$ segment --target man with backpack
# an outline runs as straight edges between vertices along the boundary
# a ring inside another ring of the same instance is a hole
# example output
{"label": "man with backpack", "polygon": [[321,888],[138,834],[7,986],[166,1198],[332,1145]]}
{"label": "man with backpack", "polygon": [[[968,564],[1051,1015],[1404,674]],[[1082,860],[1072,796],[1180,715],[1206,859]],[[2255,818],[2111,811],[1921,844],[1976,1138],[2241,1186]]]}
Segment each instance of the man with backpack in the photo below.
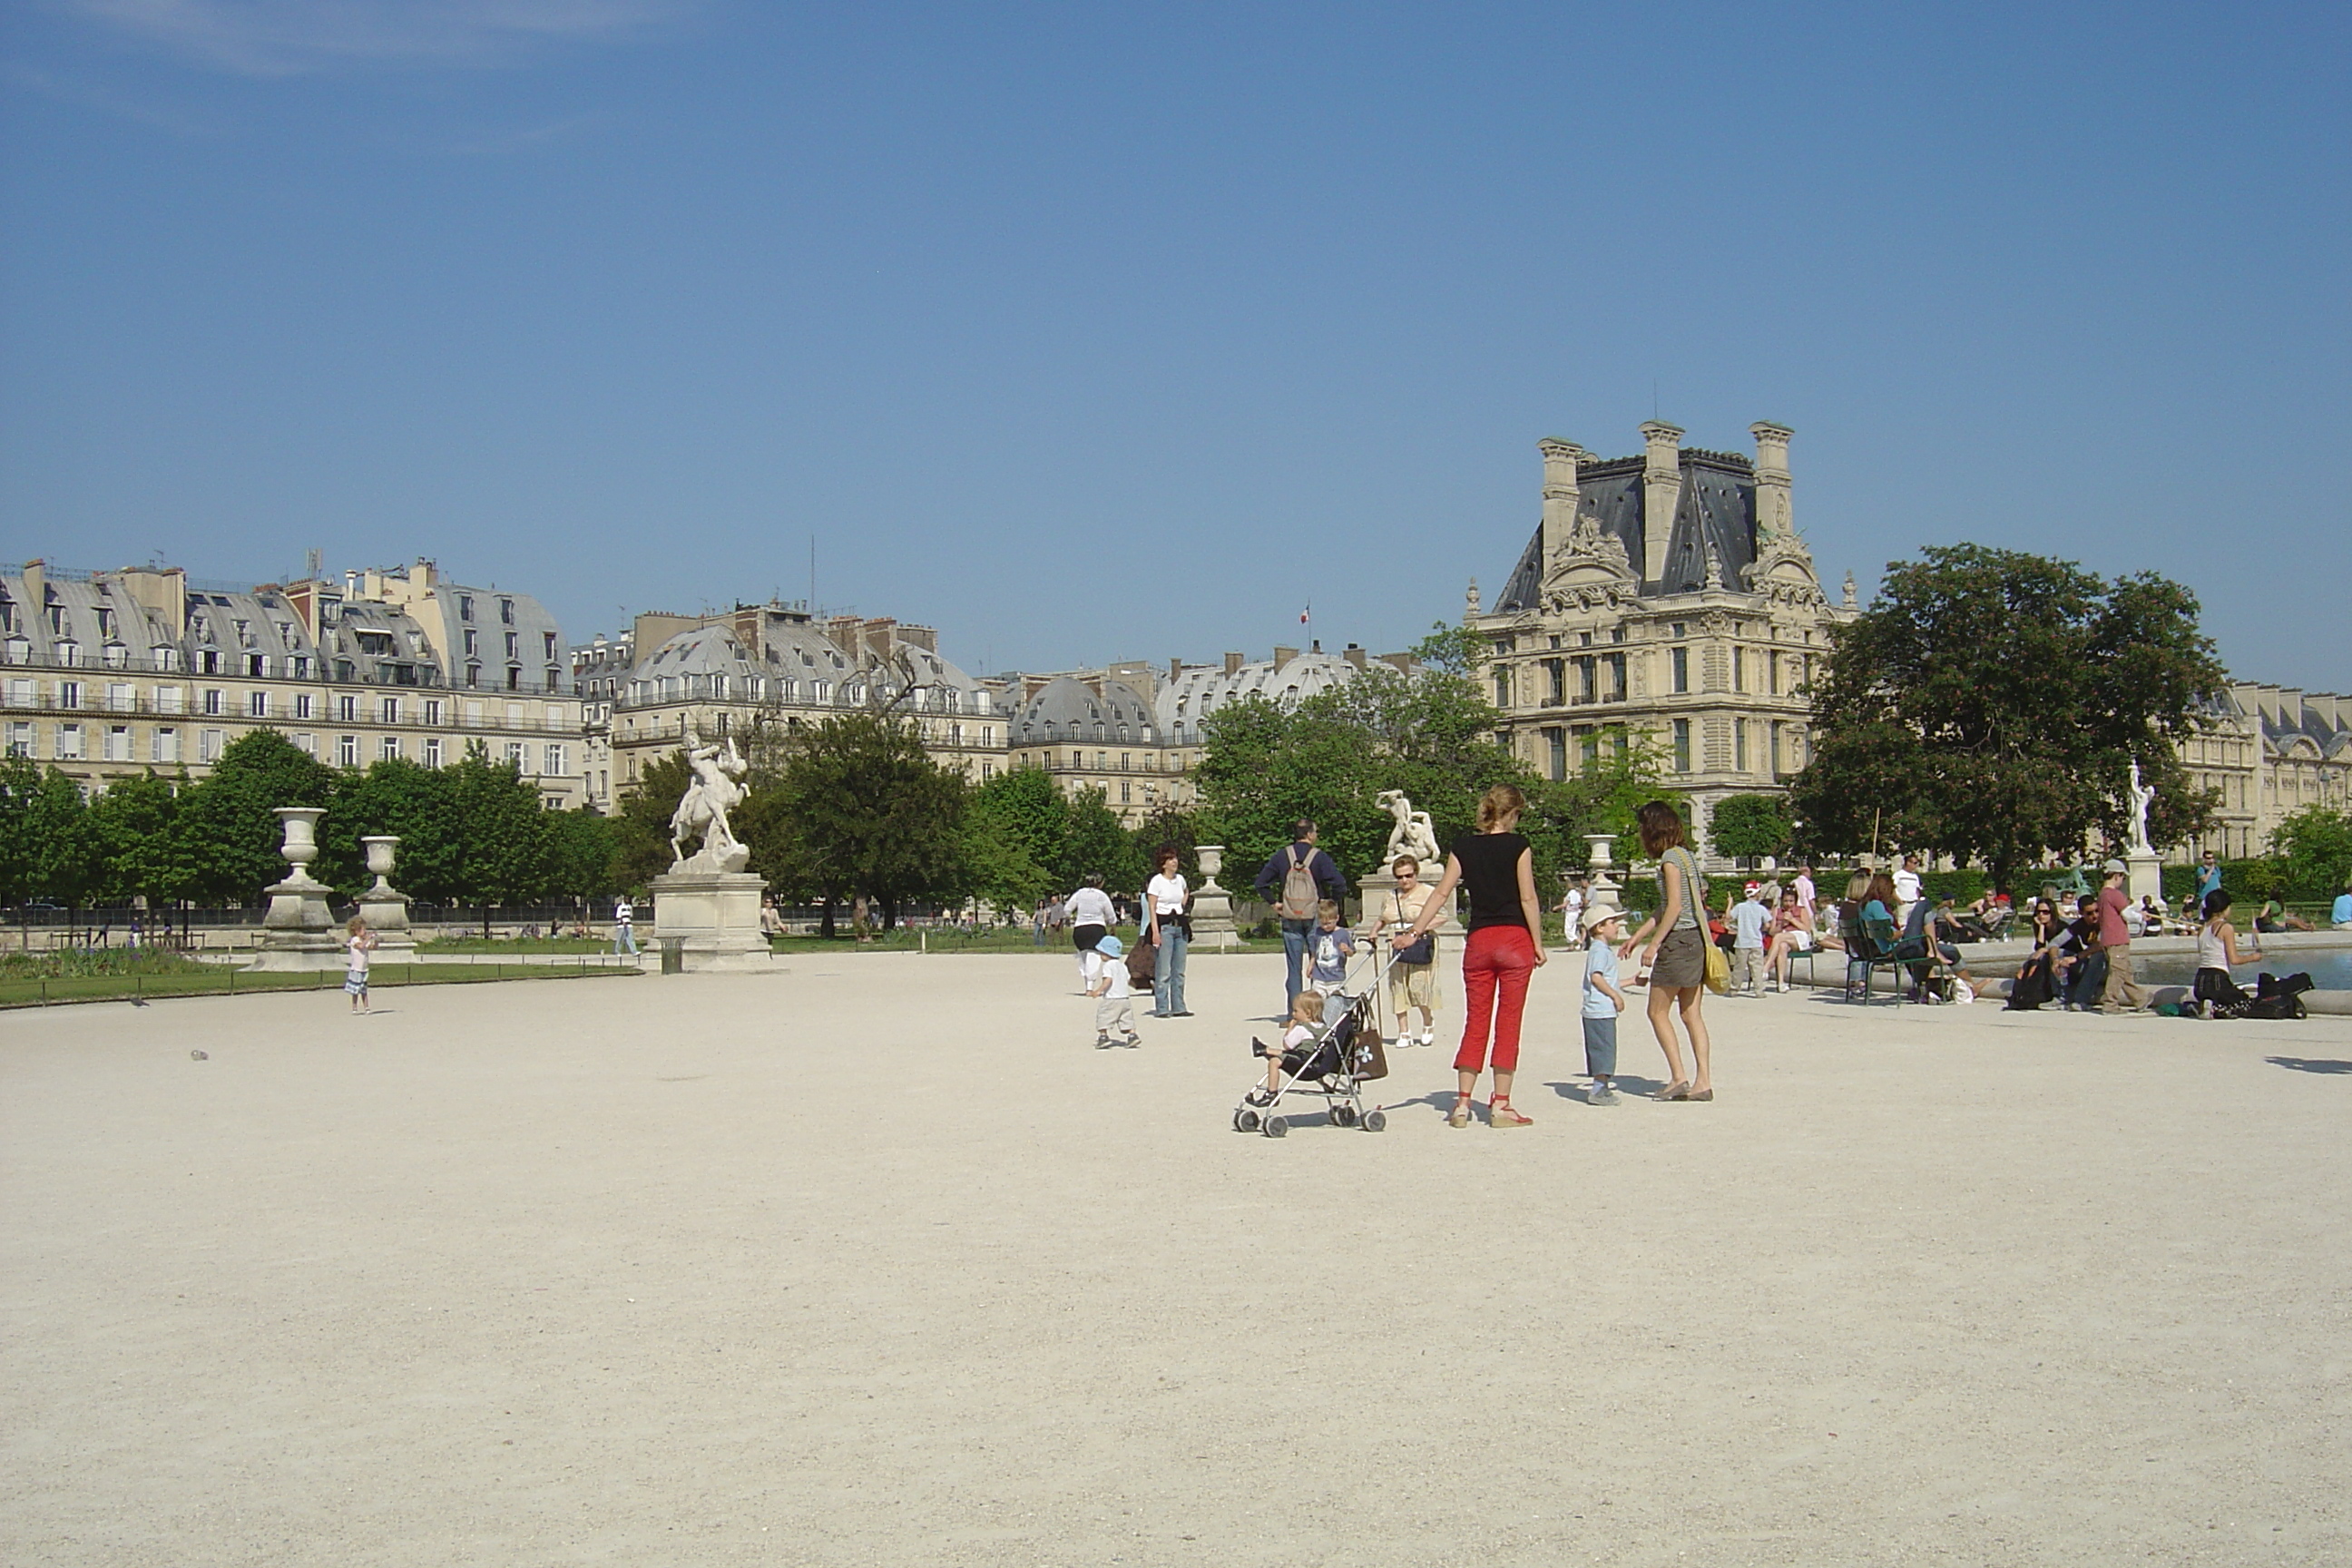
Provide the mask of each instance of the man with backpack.
{"label": "man with backpack", "polygon": [[1295,841],[1270,858],[1256,878],[1254,887],[1260,900],[1273,905],[1282,931],[1286,957],[1286,1016],[1305,985],[1305,968],[1322,900],[1344,901],[1348,886],[1329,856],[1317,847],[1317,826],[1311,820],[1300,819],[1295,826]]}

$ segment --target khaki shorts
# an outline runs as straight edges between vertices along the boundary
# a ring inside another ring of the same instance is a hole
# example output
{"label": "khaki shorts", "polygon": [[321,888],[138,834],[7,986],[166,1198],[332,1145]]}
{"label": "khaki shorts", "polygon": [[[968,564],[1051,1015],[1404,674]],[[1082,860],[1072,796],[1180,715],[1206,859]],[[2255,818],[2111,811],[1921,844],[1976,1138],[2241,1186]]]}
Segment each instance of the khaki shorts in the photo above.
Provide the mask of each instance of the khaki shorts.
{"label": "khaki shorts", "polygon": [[1401,1017],[1408,1007],[1424,1007],[1434,1011],[1438,1002],[1435,962],[1419,964],[1394,963],[1388,972],[1391,1010]]}

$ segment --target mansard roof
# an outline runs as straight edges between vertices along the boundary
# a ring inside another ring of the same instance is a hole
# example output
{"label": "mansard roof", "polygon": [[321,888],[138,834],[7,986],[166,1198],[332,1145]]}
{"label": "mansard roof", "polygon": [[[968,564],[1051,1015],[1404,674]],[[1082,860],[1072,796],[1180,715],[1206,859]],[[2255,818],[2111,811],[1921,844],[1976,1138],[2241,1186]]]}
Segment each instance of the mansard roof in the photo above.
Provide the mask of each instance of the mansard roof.
{"label": "mansard roof", "polygon": [[[1665,595],[1697,592],[1706,584],[1707,547],[1715,548],[1723,584],[1738,587],[1741,571],[1757,560],[1755,479],[1751,461],[1744,456],[1684,447],[1677,454],[1683,481],[1675,516],[1664,523],[1669,530],[1664,575],[1642,585],[1644,595]],[[1645,457],[1638,456],[1579,463],[1580,515],[1593,519],[1604,534],[1616,539],[1637,571],[1646,560]],[[1499,614],[1538,608],[1542,577],[1542,530],[1539,524],[1493,607]]]}
{"label": "mansard roof", "polygon": [[1065,675],[1048,682],[1025,703],[1010,725],[1010,742],[1014,746],[1074,742],[1156,745],[1161,742],[1150,704],[1129,686],[1105,678],[1098,692],[1090,683]]}

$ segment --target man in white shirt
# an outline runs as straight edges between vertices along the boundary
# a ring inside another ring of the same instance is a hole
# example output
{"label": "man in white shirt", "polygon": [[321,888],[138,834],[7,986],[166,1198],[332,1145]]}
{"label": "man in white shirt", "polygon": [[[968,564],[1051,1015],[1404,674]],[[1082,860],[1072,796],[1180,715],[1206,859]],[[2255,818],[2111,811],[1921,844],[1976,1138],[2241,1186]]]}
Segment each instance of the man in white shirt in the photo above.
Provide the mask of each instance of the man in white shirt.
{"label": "man in white shirt", "polygon": [[614,911],[614,932],[613,953],[636,956],[638,952],[634,937],[634,908],[630,900],[625,896],[616,900]]}

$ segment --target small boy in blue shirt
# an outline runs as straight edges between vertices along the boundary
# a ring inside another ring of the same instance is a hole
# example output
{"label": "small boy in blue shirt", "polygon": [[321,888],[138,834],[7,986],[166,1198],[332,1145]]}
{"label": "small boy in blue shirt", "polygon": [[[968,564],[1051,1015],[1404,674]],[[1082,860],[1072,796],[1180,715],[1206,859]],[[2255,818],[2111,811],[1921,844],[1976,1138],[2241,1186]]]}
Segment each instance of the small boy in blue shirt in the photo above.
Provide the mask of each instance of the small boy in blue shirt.
{"label": "small boy in blue shirt", "polygon": [[1345,982],[1347,964],[1357,949],[1352,932],[1340,926],[1340,907],[1335,900],[1321,900],[1318,909],[1318,927],[1310,937],[1311,966],[1308,979],[1309,988],[1327,997],[1342,990]]}
{"label": "small boy in blue shirt", "polygon": [[1604,1106],[1619,1103],[1610,1081],[1615,1076],[1618,1016],[1625,1008],[1625,998],[1618,984],[1618,958],[1613,945],[1622,931],[1622,913],[1611,906],[1596,903],[1582,910],[1581,921],[1588,944],[1582,990],[1581,1021],[1588,1070],[1591,1082],[1587,1100],[1590,1104]]}

